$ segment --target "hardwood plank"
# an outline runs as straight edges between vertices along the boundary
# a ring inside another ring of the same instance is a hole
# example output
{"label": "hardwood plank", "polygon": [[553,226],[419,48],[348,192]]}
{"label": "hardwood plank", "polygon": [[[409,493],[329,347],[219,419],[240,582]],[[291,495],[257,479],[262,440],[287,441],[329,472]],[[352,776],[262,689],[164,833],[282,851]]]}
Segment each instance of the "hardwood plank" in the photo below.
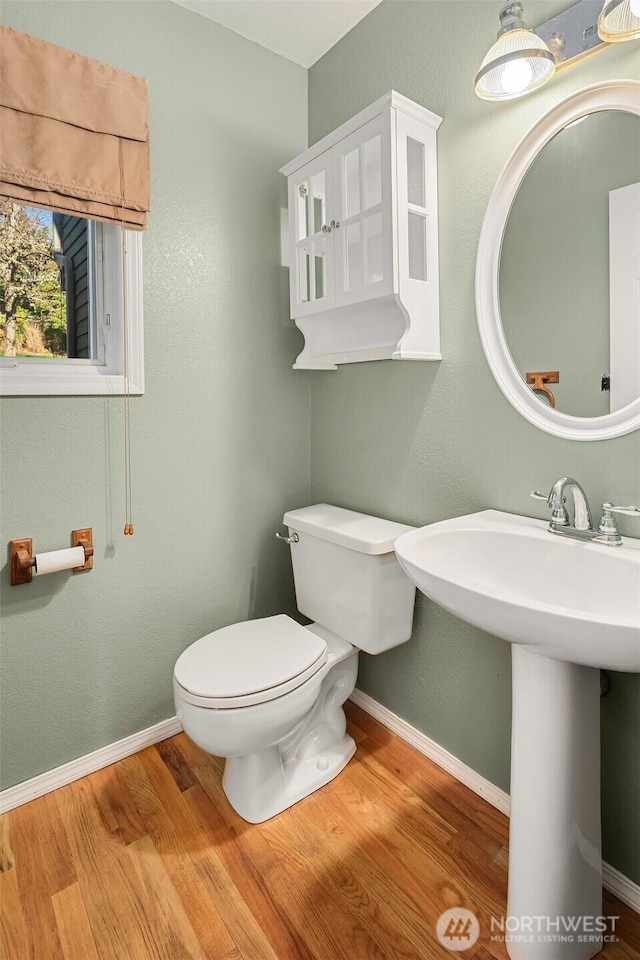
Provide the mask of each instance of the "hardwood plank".
{"label": "hardwood plank", "polygon": [[[382,837],[368,821],[369,808],[360,812],[356,805],[345,808],[342,783],[337,790],[328,789],[328,797],[311,797],[291,811],[286,824],[272,821],[267,825],[272,831],[272,839],[286,847],[293,847],[315,867],[318,882],[328,882],[348,899],[350,908],[356,908],[362,923],[379,944],[382,952],[392,944],[391,956],[406,957],[446,955],[435,935],[435,922],[442,911],[454,903],[477,909],[464,890],[449,879],[444,871],[436,871],[428,884],[411,878],[404,859],[397,858],[388,822]],[[402,874],[405,884],[397,883]],[[467,954],[473,956],[473,948]]]}
{"label": "hardwood plank", "polygon": [[356,768],[347,767],[348,783],[366,785],[366,793],[360,793],[365,803],[370,796],[392,810],[402,809],[403,824],[417,842],[427,842],[430,847],[436,845],[446,846],[459,830],[442,816],[421,796],[409,787],[395,779],[384,766],[370,757],[367,763],[362,753],[355,755]]}
{"label": "hardwood plank", "polygon": [[344,709],[348,724],[348,731],[357,744],[364,740],[368,734],[358,723],[359,716],[364,712],[359,709],[351,701],[347,701],[344,705]]}
{"label": "hardwood plank", "polygon": [[111,833],[102,818],[92,786],[90,776],[57,791],[59,809],[69,840],[87,912],[100,958],[106,960],[158,960],[152,949],[154,934],[148,919],[151,907],[120,837]]}
{"label": "hardwood plank", "polygon": [[169,960],[206,960],[206,956],[190,923],[182,902],[166,871],[151,838],[147,836],[130,844],[127,850],[134,864],[140,883],[145,889],[148,901],[152,905],[153,913],[150,921],[154,931],[154,944],[158,958],[165,957]]}
{"label": "hardwood plank", "polygon": [[29,940],[18,887],[16,871],[10,870],[0,874],[0,956],[5,960],[25,960],[29,955]]}
{"label": "hardwood plank", "polygon": [[55,792],[37,799],[15,809],[9,813],[11,834],[15,858],[16,868],[20,867],[23,874],[26,866],[38,872],[49,896],[74,883],[77,878],[68,839],[59,815]]}
{"label": "hardwood plank", "polygon": [[416,926],[410,931],[405,922],[405,899],[382,876],[371,861],[337,835],[340,830],[339,825],[324,820],[321,831],[314,816],[309,814],[309,800],[302,804],[306,809],[299,820],[297,811],[287,818],[286,828],[273,820],[262,826],[276,855],[294,865],[298,873],[307,872],[306,883],[314,901],[319,900],[331,907],[334,917],[333,925],[339,935],[340,956],[366,959],[373,956],[393,960],[412,960],[421,955],[422,947],[433,939],[433,929],[428,929],[416,906],[413,912]]}
{"label": "hardwood plank", "polygon": [[77,878],[66,834],[58,813],[55,794],[49,794],[15,809],[9,813],[11,834],[14,852],[19,893],[23,911],[27,924],[28,957],[32,960],[64,960],[51,898],[57,892],[76,882]]}
{"label": "hardwood plank", "polygon": [[[278,957],[290,960],[306,960],[311,957],[311,953],[293,924],[287,906],[282,907],[273,896],[269,876],[258,868],[251,857],[252,841],[245,842],[245,834],[250,834],[251,830],[231,808],[225,798],[221,804],[212,801],[199,782],[197,787],[189,790],[185,796],[199,820],[208,831],[217,855],[261,927],[267,934],[270,942]],[[226,808],[227,818],[219,811],[220,804]],[[219,780],[218,771],[210,770],[211,774]],[[260,843],[259,828],[256,828],[257,842]]]}
{"label": "hardwood plank", "polygon": [[368,734],[359,751],[359,757],[364,763],[381,763],[395,779],[409,787],[440,815],[459,831],[473,838],[478,845],[493,857],[501,847],[508,844],[508,819],[482,798],[475,794],[450,775],[356,707],[358,714],[357,721]]}
{"label": "hardwood plank", "polygon": [[[380,803],[373,785],[368,779],[366,767],[355,762],[349,769],[345,782],[326,792],[326,796],[309,798],[318,805],[313,821],[320,834],[331,839],[334,860],[339,859],[341,847],[347,851],[354,850],[362,857],[358,869],[368,876],[367,886],[371,893],[383,900],[387,884],[392,892],[386,898],[398,923],[403,916],[407,930],[416,931],[423,922],[433,942],[437,920],[442,912],[452,906],[462,906],[473,911],[478,917],[483,929],[488,930],[490,917],[502,914],[506,908],[506,883],[503,871],[498,874],[503,886],[495,888],[494,866],[485,859],[481,859],[479,868],[472,871],[462,857],[452,858],[445,847],[418,836],[404,825],[404,805],[399,803],[396,808]],[[423,928],[420,934],[420,942],[428,944]],[[349,853],[349,865],[354,869],[354,853]],[[468,956],[475,956],[475,947],[468,950]],[[455,834],[451,841],[465,839]],[[412,919],[417,909],[420,920]],[[349,793],[350,782],[357,788]],[[507,958],[501,949],[497,955]]]}
{"label": "hardwood plank", "polygon": [[[345,921],[336,907],[308,874],[306,867],[293,858],[276,856],[265,835],[265,824],[251,825],[242,820],[229,804],[222,789],[220,773],[208,760],[207,756],[184,736],[180,745],[209,798],[211,814],[220,837],[217,849],[222,858],[242,858],[244,862],[244,876],[239,876],[236,869],[234,876],[242,895],[248,902],[255,903],[256,891],[269,892],[260,906],[271,911],[271,916],[284,915],[293,943],[278,950],[279,960],[355,960],[366,957],[370,960],[381,960],[377,946],[362,928],[354,929],[351,920]],[[282,925],[265,927],[271,938],[283,933]],[[229,873],[235,869],[229,864]]]}
{"label": "hardwood plank", "polygon": [[114,764],[93,774],[91,779],[97,801],[105,822],[109,824],[110,831],[119,834],[126,845],[141,839],[147,835],[147,831],[118,765]]}
{"label": "hardwood plank", "polygon": [[457,888],[457,905],[465,905],[464,890],[475,890],[475,910],[488,916],[497,910],[502,912],[506,906],[506,874],[503,868],[491,862],[483,851],[467,837],[447,825],[449,833],[443,836],[442,825],[436,823],[438,829],[434,838],[429,813],[420,806],[414,812],[404,790],[394,794],[382,791],[370,767],[356,759],[349,767],[343,780],[321,800],[328,811],[332,810],[350,835],[362,848],[372,852],[377,863],[385,866],[394,881],[419,899],[426,877],[429,884],[440,885],[440,889],[448,892],[444,900],[440,896],[437,910],[430,919],[434,925],[442,911],[454,905],[448,894]]}
{"label": "hardwood plank", "polygon": [[191,812],[169,772],[153,747],[121,762],[120,769],[138,809],[141,817],[168,874],[183,904],[189,920],[199,939],[206,956],[215,960],[233,952],[237,946],[226,925],[223,917],[212,900],[207,887],[192,861],[193,857],[207,852],[210,845],[209,839]]}
{"label": "hardwood plank", "polygon": [[8,871],[13,869],[15,865],[13,850],[11,844],[9,814],[5,814],[0,819],[0,873]]}
{"label": "hardwood plank", "polygon": [[52,901],[63,952],[65,960],[100,960],[87,914],[79,883],[75,883],[54,895]]}
{"label": "hardwood plank", "polygon": [[508,855],[509,851],[507,846],[501,848],[498,852],[493,858],[493,863],[504,869],[506,872],[508,869]]}
{"label": "hardwood plank", "polygon": [[173,739],[168,739],[156,745],[156,749],[181,792],[185,791],[196,785],[198,781],[186,761]]}
{"label": "hardwood plank", "polygon": [[221,912],[225,913],[226,920],[230,933],[241,951],[248,957],[259,957],[263,960],[279,960],[264,932],[225,869],[219,858],[213,852],[199,856],[195,861],[196,869],[207,886],[212,900]]}
{"label": "hardwood plank", "polygon": [[607,916],[618,916],[615,933],[632,953],[633,958],[640,958],[640,915],[624,904],[607,891],[603,891],[603,913]]}

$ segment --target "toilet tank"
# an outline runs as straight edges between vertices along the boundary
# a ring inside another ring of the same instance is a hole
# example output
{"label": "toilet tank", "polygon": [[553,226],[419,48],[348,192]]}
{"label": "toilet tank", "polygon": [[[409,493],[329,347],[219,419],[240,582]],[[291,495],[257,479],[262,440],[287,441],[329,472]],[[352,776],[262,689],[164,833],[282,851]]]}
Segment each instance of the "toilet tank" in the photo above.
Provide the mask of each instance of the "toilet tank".
{"label": "toilet tank", "polygon": [[316,505],[287,512],[283,523],[300,539],[290,544],[298,610],[309,618],[365,652],[377,654],[407,641],[411,636],[415,594],[415,588],[401,568],[393,549],[395,540],[413,527],[325,504]]}

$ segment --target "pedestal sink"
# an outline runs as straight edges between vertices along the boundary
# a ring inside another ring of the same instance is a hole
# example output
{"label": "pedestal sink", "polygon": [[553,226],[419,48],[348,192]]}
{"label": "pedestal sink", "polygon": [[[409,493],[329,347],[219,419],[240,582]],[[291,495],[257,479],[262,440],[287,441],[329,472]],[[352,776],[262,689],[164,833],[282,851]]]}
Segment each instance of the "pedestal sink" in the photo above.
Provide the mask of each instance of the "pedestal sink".
{"label": "pedestal sink", "polygon": [[602,912],[600,785],[599,668],[640,673],[640,540],[625,539],[620,548],[562,538],[549,534],[546,522],[490,510],[422,527],[401,536],[394,545],[399,562],[421,592],[466,621],[512,643],[513,699],[510,844],[507,948],[513,960],[586,960],[602,948],[597,920]]}

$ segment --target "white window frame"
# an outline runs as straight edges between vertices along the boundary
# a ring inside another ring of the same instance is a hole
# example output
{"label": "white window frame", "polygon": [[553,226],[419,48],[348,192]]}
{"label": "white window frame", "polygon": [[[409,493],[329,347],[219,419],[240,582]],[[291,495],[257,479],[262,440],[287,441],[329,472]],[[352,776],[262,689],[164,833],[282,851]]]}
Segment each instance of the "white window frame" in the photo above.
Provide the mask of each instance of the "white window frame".
{"label": "white window frame", "polygon": [[[0,396],[42,396],[121,395],[125,393],[124,360],[122,229],[118,224],[90,224],[90,233],[96,236],[95,305],[98,324],[92,325],[97,333],[97,344],[92,344],[92,352],[97,352],[97,359],[0,358]],[[129,394],[141,396],[144,392],[142,257],[142,232],[127,230],[126,234],[127,252],[124,281],[126,285],[128,313]]]}

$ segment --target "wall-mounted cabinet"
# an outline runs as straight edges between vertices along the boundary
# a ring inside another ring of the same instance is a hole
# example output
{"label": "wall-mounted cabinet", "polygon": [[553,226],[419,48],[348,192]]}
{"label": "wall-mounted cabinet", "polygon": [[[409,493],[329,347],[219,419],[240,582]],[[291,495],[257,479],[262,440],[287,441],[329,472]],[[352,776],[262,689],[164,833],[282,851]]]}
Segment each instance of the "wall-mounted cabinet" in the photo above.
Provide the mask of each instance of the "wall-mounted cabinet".
{"label": "wall-mounted cabinet", "polygon": [[442,118],[392,91],[280,169],[288,178],[290,249],[290,289],[291,315],[305,337],[305,345],[294,366],[299,369],[336,369],[338,364],[384,359],[440,360],[439,320],[436,132]]}

